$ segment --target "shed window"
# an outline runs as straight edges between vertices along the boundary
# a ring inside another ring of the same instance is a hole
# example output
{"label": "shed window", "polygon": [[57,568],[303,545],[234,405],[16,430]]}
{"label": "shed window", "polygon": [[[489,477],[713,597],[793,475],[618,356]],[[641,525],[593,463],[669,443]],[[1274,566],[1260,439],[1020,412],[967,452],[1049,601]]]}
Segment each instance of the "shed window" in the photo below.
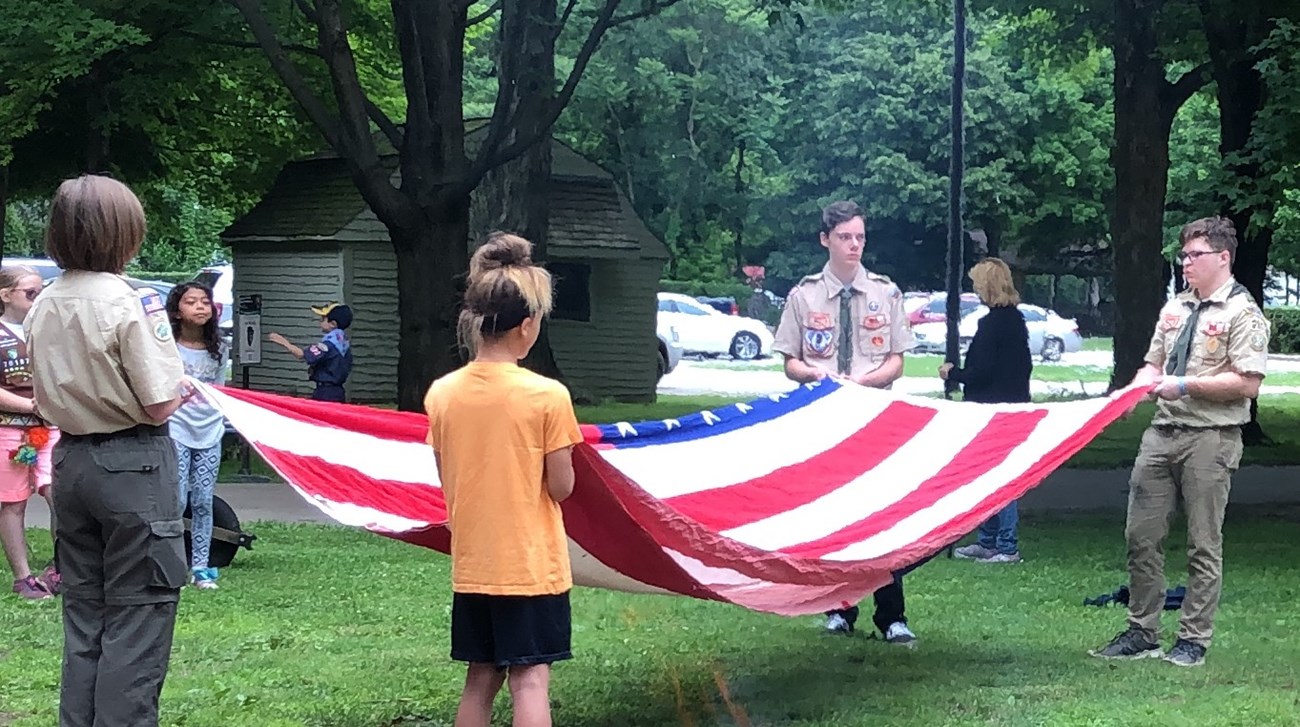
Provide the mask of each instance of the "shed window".
{"label": "shed window", "polygon": [[580,263],[562,262],[551,262],[546,265],[552,274],[555,286],[553,311],[551,315],[553,319],[589,322],[591,314],[590,265]]}

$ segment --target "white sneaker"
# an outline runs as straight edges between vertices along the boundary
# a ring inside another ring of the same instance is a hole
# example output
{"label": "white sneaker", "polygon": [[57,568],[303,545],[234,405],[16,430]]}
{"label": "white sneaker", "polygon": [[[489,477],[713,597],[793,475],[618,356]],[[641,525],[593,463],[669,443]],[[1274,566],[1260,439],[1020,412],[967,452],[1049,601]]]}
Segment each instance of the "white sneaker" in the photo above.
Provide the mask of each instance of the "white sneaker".
{"label": "white sneaker", "polygon": [[836,633],[849,633],[850,629],[849,625],[846,619],[838,613],[833,613],[828,617],[824,628],[829,632]]}
{"label": "white sneaker", "polygon": [[917,636],[911,631],[905,623],[901,622],[895,622],[888,627],[885,635],[885,639],[888,643],[910,647],[914,645],[917,640]]}
{"label": "white sneaker", "polygon": [[1018,552],[1009,554],[1003,553],[998,553],[988,558],[983,559],[979,562],[990,563],[1020,563],[1022,559]]}

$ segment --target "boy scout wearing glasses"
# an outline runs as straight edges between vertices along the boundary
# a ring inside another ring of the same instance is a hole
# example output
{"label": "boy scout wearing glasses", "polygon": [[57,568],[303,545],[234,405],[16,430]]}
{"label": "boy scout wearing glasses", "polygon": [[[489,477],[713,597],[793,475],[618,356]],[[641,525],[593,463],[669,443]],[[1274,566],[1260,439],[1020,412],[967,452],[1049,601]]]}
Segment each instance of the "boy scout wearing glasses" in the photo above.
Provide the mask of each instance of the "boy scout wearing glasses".
{"label": "boy scout wearing glasses", "polygon": [[61,184],[51,206],[46,251],[65,271],[39,298],[26,320],[33,362],[34,397],[39,414],[64,432],[54,450],[56,562],[62,575],[64,643],[59,722],[62,727],[94,727],[158,725],[158,697],[168,666],[179,591],[187,577],[175,450],[168,436],[166,420],[182,401],[183,371],[160,294],[150,289],[135,290],[119,273],[139,249],[146,227],[139,201],[126,186],[107,177],[85,176]]}
{"label": "boy scout wearing glasses", "polygon": [[[1129,659],[1159,656],[1178,666],[1202,665],[1211,637],[1222,584],[1222,526],[1233,473],[1242,456],[1241,426],[1250,420],[1250,400],[1256,397],[1265,374],[1270,327],[1252,296],[1230,274],[1238,240],[1231,221],[1216,216],[1191,222],[1182,229],[1180,261],[1189,289],[1164,305],[1141,372],[1134,382],[1152,384],[1159,399],[1153,422],[1143,437],[1131,477],[1126,531],[1131,591],[1127,629],[1092,655],[1104,658]],[[1160,654],[1160,618],[1165,596],[1163,544],[1170,519],[1180,495],[1186,512],[1189,579],[1177,636],[1169,652]]]}
{"label": "boy scout wearing glasses", "polygon": [[[902,374],[904,353],[916,345],[903,305],[901,290],[886,277],[867,271],[860,261],[865,245],[864,213],[856,203],[841,200],[823,209],[820,242],[828,250],[828,262],[822,272],[806,277],[789,293],[772,349],[784,356],[786,377],[805,384],[830,376],[845,378],[863,386],[887,388]],[[902,580],[903,571],[894,574],[894,582],[875,591],[876,610],[873,621],[888,642],[907,646],[917,639],[907,626]],[[845,609],[828,612],[827,630],[835,632],[852,633],[859,609],[846,605]]]}

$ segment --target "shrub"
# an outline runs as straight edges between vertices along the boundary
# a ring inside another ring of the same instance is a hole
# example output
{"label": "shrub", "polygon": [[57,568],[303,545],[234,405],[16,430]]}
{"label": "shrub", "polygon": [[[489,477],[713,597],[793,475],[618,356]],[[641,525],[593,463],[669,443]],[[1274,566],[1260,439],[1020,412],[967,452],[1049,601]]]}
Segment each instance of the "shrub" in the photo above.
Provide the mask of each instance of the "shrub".
{"label": "shrub", "polygon": [[1270,353],[1300,354],[1300,307],[1276,307],[1266,309],[1265,314],[1271,323]]}

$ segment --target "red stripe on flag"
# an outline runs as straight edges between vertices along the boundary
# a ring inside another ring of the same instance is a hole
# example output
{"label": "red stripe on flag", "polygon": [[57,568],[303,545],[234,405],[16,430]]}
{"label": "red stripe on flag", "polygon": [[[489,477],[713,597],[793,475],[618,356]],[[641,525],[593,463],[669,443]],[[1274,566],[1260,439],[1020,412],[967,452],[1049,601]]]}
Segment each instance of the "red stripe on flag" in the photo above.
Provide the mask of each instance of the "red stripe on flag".
{"label": "red stripe on flag", "polygon": [[300,422],[317,426],[326,426],[395,441],[425,443],[428,431],[428,420],[426,414],[377,409],[364,406],[311,400],[230,387],[215,387],[222,393],[235,399]]}
{"label": "red stripe on flag", "polygon": [[985,427],[935,475],[898,501],[864,519],[822,538],[781,549],[783,553],[803,558],[819,558],[857,543],[892,527],[902,520],[932,506],[945,496],[972,482],[1000,464],[1032,433],[1049,412],[1041,410],[996,413]]}
{"label": "red stripe on flag", "polygon": [[431,485],[375,479],[344,465],[335,464],[314,456],[297,455],[254,443],[255,448],[277,472],[311,496],[317,496],[335,503],[363,506],[383,513],[432,524],[441,524],[447,521],[447,510],[444,495],[440,489]]}
{"label": "red stripe on flag", "polygon": [[[679,512],[714,530],[725,531],[783,513],[825,496],[878,465],[918,434],[936,415],[936,410],[899,401],[892,403],[863,427],[843,441],[811,459],[781,468],[761,477],[733,485],[669,498],[664,502]],[[744,456],[741,451],[732,456]]]}

